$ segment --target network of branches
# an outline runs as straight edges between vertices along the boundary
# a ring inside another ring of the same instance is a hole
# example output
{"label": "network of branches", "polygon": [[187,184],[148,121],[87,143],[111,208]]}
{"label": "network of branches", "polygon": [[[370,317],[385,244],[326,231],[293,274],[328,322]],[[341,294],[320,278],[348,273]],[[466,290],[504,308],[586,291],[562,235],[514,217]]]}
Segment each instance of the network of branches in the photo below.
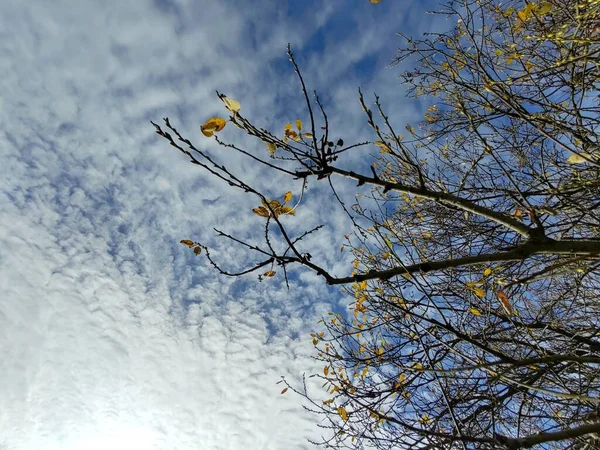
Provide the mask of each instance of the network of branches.
{"label": "network of branches", "polygon": [[[314,179],[327,183],[354,227],[343,244],[353,252],[354,263],[345,276],[335,276],[303,249],[304,237],[319,232],[320,226],[292,236],[282,218],[296,213],[289,192],[280,201],[258,190],[208,152],[192,144],[166,118],[164,126],[155,125],[157,133],[211,175],[258,199],[254,213],[264,218],[264,245],[257,245],[218,229],[218,234],[258,258],[251,266],[231,269],[219,265],[205,245],[187,239],[181,242],[204,255],[222,276],[288,277],[289,266],[299,265],[320,275],[327,284],[342,285],[351,300],[346,314],[329,313],[312,337],[323,371],[311,376],[321,378],[330,398],[320,402],[303,386],[285,386],[306,398],[325,432],[322,444],[337,448],[418,449],[517,449],[521,448],[600,449],[600,286],[600,137],[600,0],[505,1],[465,0],[447,3],[438,11],[452,24],[449,30],[417,39],[407,37],[394,62],[414,67],[400,76],[411,94],[430,105],[421,123],[397,131],[379,96],[370,103],[359,90],[359,99],[372,134],[356,144],[333,139],[326,111],[317,94],[310,95],[292,52],[287,49],[309,114],[306,123],[289,124],[280,137],[243,117],[238,102],[218,93],[231,115],[228,120],[212,117],[201,127],[204,134],[259,166],[299,181]],[[215,135],[229,122],[267,145],[262,153],[224,142]],[[342,201],[334,186],[349,181],[371,190],[351,207]],[[379,149],[379,156],[364,167],[346,168],[342,159],[367,147]]]}

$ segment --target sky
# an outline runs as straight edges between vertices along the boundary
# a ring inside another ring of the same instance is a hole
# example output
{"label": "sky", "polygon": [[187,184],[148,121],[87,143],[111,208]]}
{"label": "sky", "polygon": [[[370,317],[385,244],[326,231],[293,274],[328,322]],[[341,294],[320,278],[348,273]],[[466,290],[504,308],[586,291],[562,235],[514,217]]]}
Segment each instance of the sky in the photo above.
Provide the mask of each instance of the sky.
{"label": "sky", "polygon": [[[301,270],[293,272],[289,291],[279,276],[259,284],[254,276],[238,279],[220,277],[205,261],[178,243],[183,238],[208,244],[227,265],[242,265],[239,249],[215,237],[213,226],[252,240],[264,222],[250,212],[250,198],[206,176],[155,134],[151,122],[168,117],[184,134],[262,190],[281,197],[288,189],[297,194],[299,185],[269,175],[201,135],[199,125],[213,115],[227,115],[214,90],[240,101],[245,118],[276,131],[306,113],[296,79],[285,52],[290,42],[310,89],[317,89],[327,109],[332,130],[347,141],[370,139],[356,91],[381,94],[390,116],[400,123],[420,120],[424,108],[406,99],[398,78],[401,68],[388,66],[402,40],[395,33],[419,35],[443,25],[425,13],[433,3],[384,0],[376,6],[365,0],[292,1],[122,0],[7,0],[0,2],[0,364],[0,450],[242,449],[289,450],[314,448],[307,440],[321,437],[318,418],[303,410],[301,398],[289,392],[281,396],[281,375],[297,386],[303,374],[319,371],[309,333],[319,330],[318,320],[332,310],[343,310],[347,300],[315,275]],[[348,255],[337,252],[350,228],[342,214],[332,214],[322,189],[311,186],[290,226],[295,231],[324,223],[324,229],[305,244],[315,260],[337,273],[349,272]],[[244,136],[231,125],[219,135],[252,151],[264,151],[264,144]],[[353,186],[339,185],[343,195],[352,195]],[[368,152],[356,155],[358,162],[370,157]]]}

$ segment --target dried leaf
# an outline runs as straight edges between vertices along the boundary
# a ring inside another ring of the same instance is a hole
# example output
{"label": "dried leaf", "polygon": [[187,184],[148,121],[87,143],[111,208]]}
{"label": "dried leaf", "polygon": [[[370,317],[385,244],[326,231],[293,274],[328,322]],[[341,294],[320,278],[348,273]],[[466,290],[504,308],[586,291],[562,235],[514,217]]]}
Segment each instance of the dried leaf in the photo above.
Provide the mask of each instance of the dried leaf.
{"label": "dried leaf", "polygon": [[236,113],[240,110],[241,106],[239,102],[236,100],[224,96],[223,98],[222,96],[222,100],[225,104],[226,108],[232,112]]}
{"label": "dried leaf", "polygon": [[287,386],[286,388],[284,388],[281,392],[281,394],[285,394],[288,390]]}
{"label": "dried leaf", "polygon": [[284,197],[284,202],[289,202],[292,198],[292,193],[293,192],[290,191],[286,192],[286,193]]}
{"label": "dried leaf", "polygon": [[508,297],[503,291],[497,291],[496,294],[497,296],[500,301],[501,305],[506,312],[510,315],[512,315],[513,311],[513,309]]}
{"label": "dried leaf", "polygon": [[214,117],[207,120],[204,125],[201,126],[201,130],[203,134],[207,137],[213,136],[213,133],[221,131],[225,126],[226,122],[223,118]]}
{"label": "dried leaf", "polygon": [[284,130],[286,131],[290,131],[292,129],[292,125],[293,124],[289,123],[285,125]]}
{"label": "dried leaf", "polygon": [[268,209],[267,208],[263,206],[260,206],[251,210],[259,216],[264,217],[269,217],[270,213]]}
{"label": "dried leaf", "polygon": [[303,136],[307,138],[311,138],[313,137],[312,133],[310,133],[306,132],[308,133],[303,133]]}
{"label": "dried leaf", "polygon": [[267,150],[268,150],[270,154],[274,154],[277,148],[277,145],[274,143],[266,143]]}
{"label": "dried leaf", "polygon": [[191,248],[195,245],[193,241],[186,239],[185,240],[181,240],[180,243],[187,246],[187,247]]}
{"label": "dried leaf", "polygon": [[199,255],[200,254],[202,249],[201,248],[200,246],[196,246],[195,248],[194,246],[194,253],[195,255]]}
{"label": "dried leaf", "polygon": [[268,277],[273,277],[276,273],[275,271],[271,270],[268,271],[263,274],[263,276]]}

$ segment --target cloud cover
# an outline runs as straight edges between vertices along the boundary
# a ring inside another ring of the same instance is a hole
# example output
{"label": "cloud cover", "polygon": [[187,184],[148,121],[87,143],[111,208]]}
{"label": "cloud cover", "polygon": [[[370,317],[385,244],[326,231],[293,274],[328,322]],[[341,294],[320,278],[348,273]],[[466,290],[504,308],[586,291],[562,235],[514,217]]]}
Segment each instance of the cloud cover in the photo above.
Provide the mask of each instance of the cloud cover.
{"label": "cloud cover", "polygon": [[[286,61],[285,46],[290,41],[311,85],[320,91],[340,134],[355,135],[360,112],[355,94],[357,85],[401,98],[393,71],[382,70],[393,54],[395,30],[424,25],[422,9],[398,6],[339,1],[272,2],[165,0],[122,2],[118,1],[8,1],[0,3],[0,118],[2,125],[0,136],[0,379],[0,448],[12,450],[47,449],[242,449],[310,449],[306,439],[320,436],[315,418],[303,411],[298,397],[279,395],[281,374],[297,381],[302,373],[315,370],[308,333],[317,328],[316,321],[343,298],[308,273],[294,278],[289,292],[276,280],[259,284],[253,279],[233,280],[220,277],[176,242],[183,237],[213,244],[212,225],[243,233],[256,228],[261,221],[247,213],[249,200],[206,178],[154,135],[149,121],[169,116],[185,134],[213,151],[224,151],[199,135],[198,123],[224,109],[214,94],[215,88],[240,100],[246,116],[276,128],[304,113],[295,78]],[[336,216],[314,244],[315,249],[336,248],[348,224]],[[322,222],[328,214],[307,208],[296,217],[302,225]],[[268,190],[280,189],[278,181],[250,172],[249,177]],[[214,242],[223,259],[235,263],[236,249]],[[245,162],[225,155],[224,160],[238,170],[249,170]],[[342,257],[322,250],[319,255],[335,266]],[[409,106],[401,114],[411,116],[419,106]]]}

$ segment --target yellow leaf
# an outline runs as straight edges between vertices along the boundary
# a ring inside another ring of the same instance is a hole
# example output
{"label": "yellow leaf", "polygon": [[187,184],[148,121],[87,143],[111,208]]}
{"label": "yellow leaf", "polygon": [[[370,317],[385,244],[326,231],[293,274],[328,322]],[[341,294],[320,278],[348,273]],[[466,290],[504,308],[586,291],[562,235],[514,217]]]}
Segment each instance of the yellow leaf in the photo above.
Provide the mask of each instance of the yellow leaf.
{"label": "yellow leaf", "polygon": [[325,366],[323,370],[324,375],[327,376],[329,371],[329,366]]}
{"label": "yellow leaf", "polygon": [[478,310],[474,308],[472,308],[468,311],[474,315],[479,316],[481,316],[481,312]]}
{"label": "yellow leaf", "polygon": [[296,141],[298,141],[300,140],[300,136],[296,131],[289,129],[288,131],[286,128],[284,138],[290,138]]}
{"label": "yellow leaf", "polygon": [[287,387],[285,388],[281,391],[281,394],[285,394],[287,392],[288,388]]}
{"label": "yellow leaf", "polygon": [[501,56],[503,54],[502,50],[498,49],[497,48],[494,52],[497,56]]}
{"label": "yellow leaf", "polygon": [[207,120],[204,125],[201,126],[201,130],[203,134],[207,137],[212,137],[213,133],[221,131],[225,126],[226,122],[223,118],[214,117]]}
{"label": "yellow leaf", "polygon": [[490,268],[486,268],[483,273],[484,276],[488,276],[492,273],[492,269]]}
{"label": "yellow leaf", "polygon": [[251,210],[259,216],[264,217],[269,217],[270,214],[268,209],[267,208],[263,206],[260,206]]}
{"label": "yellow leaf", "polygon": [[473,292],[474,292],[476,296],[483,298],[487,297],[486,296],[486,294],[485,290],[480,288],[475,288]]}
{"label": "yellow leaf", "polygon": [[348,419],[348,415],[347,412],[344,407],[340,407],[336,409],[341,418],[345,421]]}
{"label": "yellow leaf", "polygon": [[196,246],[194,249],[194,253],[195,255],[199,255],[201,252],[201,248],[200,246]]}
{"label": "yellow leaf", "polygon": [[291,131],[292,127],[292,125],[293,124],[289,123],[285,125],[284,130],[287,131]]}
{"label": "yellow leaf", "polygon": [[193,241],[185,239],[186,240],[181,240],[180,243],[187,246],[187,247],[191,248],[195,245]]}
{"label": "yellow leaf", "polygon": [[312,133],[303,133],[303,136],[307,138],[311,138],[313,137]]}
{"label": "yellow leaf", "polygon": [[377,4],[381,2],[381,0],[370,0],[370,3],[375,4]]}
{"label": "yellow leaf", "polygon": [[223,98],[222,96],[222,100],[225,104],[226,108],[232,112],[236,113],[240,110],[241,106],[239,102],[238,101],[224,96]]}
{"label": "yellow leaf", "polygon": [[584,153],[585,154],[578,155],[580,154],[572,154],[567,160],[568,163],[573,164],[579,164],[588,162],[584,157],[590,158],[589,157],[589,155]]}
{"label": "yellow leaf", "polygon": [[377,141],[373,142],[373,144],[381,148],[381,153],[390,153],[391,151],[390,147],[384,142],[382,141]]}
{"label": "yellow leaf", "polygon": [[273,277],[276,273],[275,271],[271,270],[268,271],[263,274],[266,277]]}
{"label": "yellow leaf", "polygon": [[286,192],[286,193],[284,197],[284,202],[289,202],[292,198],[292,193],[293,192],[290,191]]}
{"label": "yellow leaf", "polygon": [[266,143],[267,150],[268,150],[270,154],[276,153],[275,152],[277,148],[277,145],[274,143]]}
{"label": "yellow leaf", "polygon": [[298,131],[301,131],[302,129],[302,121],[299,119],[297,119],[296,122],[296,129],[297,127]]}
{"label": "yellow leaf", "polygon": [[539,9],[538,12],[540,16],[545,16],[551,10],[553,5],[552,4],[548,2],[544,2],[539,5]]}
{"label": "yellow leaf", "polygon": [[280,206],[276,211],[276,217],[279,215],[283,214],[295,216],[295,211],[292,207],[288,206]]}

